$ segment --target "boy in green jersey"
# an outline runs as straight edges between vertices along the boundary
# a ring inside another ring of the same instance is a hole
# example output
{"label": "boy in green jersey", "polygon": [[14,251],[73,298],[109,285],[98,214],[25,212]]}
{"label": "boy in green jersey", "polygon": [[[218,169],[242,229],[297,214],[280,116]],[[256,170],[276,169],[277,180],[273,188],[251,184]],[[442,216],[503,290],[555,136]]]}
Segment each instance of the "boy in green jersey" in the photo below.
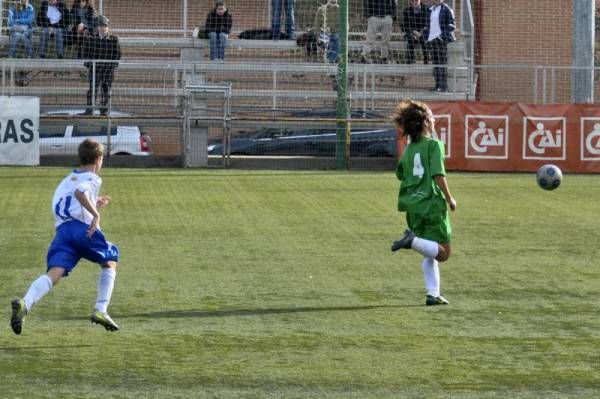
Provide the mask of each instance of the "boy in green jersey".
{"label": "boy in green jersey", "polygon": [[392,251],[411,248],[424,256],[422,265],[426,290],[426,306],[448,304],[447,300],[440,294],[440,278],[438,262],[444,262],[450,257],[451,226],[447,211],[447,205],[453,212],[456,208],[456,202],[450,192],[445,175],[444,158],[444,146],[442,142],[431,137],[434,125],[433,114],[426,104],[417,101],[407,100],[401,102],[396,108],[393,119],[399,134],[410,138],[410,142],[403,153],[396,169],[396,176],[401,182],[398,203],[398,210],[406,213],[406,219],[409,228],[399,240],[392,242]]}

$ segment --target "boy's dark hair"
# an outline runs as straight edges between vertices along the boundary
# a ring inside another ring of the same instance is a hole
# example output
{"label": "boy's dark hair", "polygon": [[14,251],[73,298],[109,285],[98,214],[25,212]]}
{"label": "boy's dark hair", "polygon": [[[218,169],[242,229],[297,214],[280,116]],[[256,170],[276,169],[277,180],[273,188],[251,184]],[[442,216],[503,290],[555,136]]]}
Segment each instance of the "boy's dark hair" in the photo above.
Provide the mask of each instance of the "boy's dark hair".
{"label": "boy's dark hair", "polygon": [[78,150],[79,159],[81,165],[90,165],[95,163],[97,158],[104,156],[104,146],[96,140],[90,139],[86,139],[79,145]]}
{"label": "boy's dark hair", "polygon": [[221,6],[225,6],[225,2],[222,0],[216,0],[215,5],[215,9]]}
{"label": "boy's dark hair", "polygon": [[421,137],[428,134],[433,128],[434,120],[430,108],[424,103],[413,100],[404,100],[398,104],[392,118],[397,127],[402,128],[403,134],[405,136],[409,136],[412,142],[416,142],[420,140]]}

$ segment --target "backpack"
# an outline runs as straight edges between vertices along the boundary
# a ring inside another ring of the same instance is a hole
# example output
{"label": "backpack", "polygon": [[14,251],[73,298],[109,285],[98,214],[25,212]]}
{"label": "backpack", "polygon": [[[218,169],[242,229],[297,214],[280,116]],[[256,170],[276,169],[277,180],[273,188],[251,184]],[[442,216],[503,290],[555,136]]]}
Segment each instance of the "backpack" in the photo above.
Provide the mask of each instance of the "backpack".
{"label": "backpack", "polygon": [[308,31],[297,38],[296,42],[299,47],[304,47],[308,56],[311,57],[317,54],[319,37],[316,33],[312,31]]}
{"label": "backpack", "polygon": [[[257,28],[253,29],[246,30],[240,33],[239,36],[240,39],[255,40],[272,40],[272,30],[264,28]],[[287,34],[282,32],[280,35],[280,40],[287,40],[288,38]]]}

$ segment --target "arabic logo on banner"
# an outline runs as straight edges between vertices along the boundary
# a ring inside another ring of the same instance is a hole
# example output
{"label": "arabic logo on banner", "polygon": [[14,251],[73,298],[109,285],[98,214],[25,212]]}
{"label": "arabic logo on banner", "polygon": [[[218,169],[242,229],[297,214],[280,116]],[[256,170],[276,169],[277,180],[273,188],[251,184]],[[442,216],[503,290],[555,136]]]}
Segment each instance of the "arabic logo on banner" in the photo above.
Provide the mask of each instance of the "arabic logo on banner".
{"label": "arabic logo on banner", "polygon": [[523,159],[558,160],[562,160],[566,159],[566,118],[562,117],[524,117],[523,128],[524,135],[523,138]]}
{"label": "arabic logo on banner", "polygon": [[581,120],[581,160],[600,160],[600,118],[584,117]]}
{"label": "arabic logo on banner", "polygon": [[465,126],[465,158],[472,158],[508,159],[509,118],[507,115],[498,116],[486,115],[466,115]]}
{"label": "arabic logo on banner", "polygon": [[444,143],[445,151],[445,157],[450,159],[451,155],[451,114],[445,114],[443,115],[434,115],[435,122],[434,131],[432,135],[435,139],[442,141]]}

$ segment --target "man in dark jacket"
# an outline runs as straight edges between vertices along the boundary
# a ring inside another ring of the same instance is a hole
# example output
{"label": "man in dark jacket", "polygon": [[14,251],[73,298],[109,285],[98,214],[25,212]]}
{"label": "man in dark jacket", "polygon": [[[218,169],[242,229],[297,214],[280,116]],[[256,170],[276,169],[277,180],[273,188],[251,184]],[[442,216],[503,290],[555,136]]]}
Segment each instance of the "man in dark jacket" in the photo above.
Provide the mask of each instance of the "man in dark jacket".
{"label": "man in dark jacket", "polygon": [[214,8],[207,16],[205,24],[205,28],[210,44],[210,57],[211,61],[217,61],[221,62],[224,60],[225,48],[227,39],[232,27],[232,17],[222,0],[217,0]]}
{"label": "man in dark jacket", "polygon": [[85,38],[84,47],[84,58],[91,61],[86,61],[84,65],[88,68],[89,88],[87,95],[87,105],[86,114],[93,114],[92,107],[95,103],[95,99],[97,96],[99,86],[101,89],[100,111],[101,115],[107,115],[110,96],[110,92],[114,77],[114,70],[118,66],[118,62],[92,62],[92,60],[119,60],[121,57],[121,51],[119,41],[117,36],[109,34],[109,20],[105,16],[99,15],[97,21],[97,31],[91,36]]}
{"label": "man in dark jacket", "polygon": [[378,34],[381,33],[381,58],[383,63],[386,63],[389,55],[389,44],[391,37],[393,26],[393,22],[396,18],[396,0],[364,0],[363,5],[364,15],[368,22],[367,28],[366,43],[362,50],[362,56],[363,62],[370,62],[370,53],[375,46]]}
{"label": "man in dark jacket", "polygon": [[447,44],[456,40],[453,33],[455,29],[455,22],[452,9],[441,0],[434,0],[432,5],[428,11],[429,24],[423,35],[427,38],[427,45],[429,46],[431,54],[431,60],[433,64],[438,66],[434,67],[433,72],[435,83],[433,91],[444,92],[448,91],[447,78],[447,69],[444,65],[448,64],[447,49]]}
{"label": "man in dark jacket", "polygon": [[429,23],[428,18],[428,8],[418,0],[409,0],[409,6],[403,10],[403,22],[402,29],[405,34],[407,42],[406,63],[411,64],[415,63],[415,45],[420,44],[422,51],[424,64],[428,64],[428,52],[425,38],[423,34]]}
{"label": "man in dark jacket", "polygon": [[54,34],[57,57],[60,59],[64,57],[64,31],[68,24],[68,20],[69,14],[63,2],[58,0],[46,0],[41,3],[40,11],[37,16],[37,25],[42,28],[40,40],[40,47],[39,52],[40,58],[45,58],[48,44],[49,37]]}

